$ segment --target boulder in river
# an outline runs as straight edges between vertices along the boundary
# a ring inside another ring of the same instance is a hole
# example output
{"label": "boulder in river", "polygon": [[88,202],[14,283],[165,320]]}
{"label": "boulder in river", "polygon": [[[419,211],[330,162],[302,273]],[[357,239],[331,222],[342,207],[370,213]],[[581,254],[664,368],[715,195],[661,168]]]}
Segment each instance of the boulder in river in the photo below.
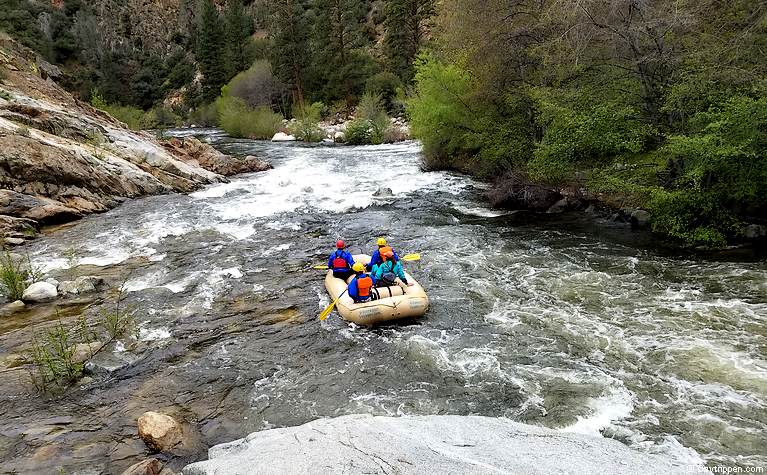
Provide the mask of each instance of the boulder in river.
{"label": "boulder in river", "polygon": [[160,475],[162,468],[162,464],[158,459],[154,458],[150,458],[141,462],[139,462],[131,466],[127,470],[123,471],[121,475]]}
{"label": "boulder in river", "polygon": [[649,225],[651,217],[650,213],[645,210],[637,209],[630,213],[630,219],[631,225],[633,229],[640,229],[645,228]]}
{"label": "boulder in river", "polygon": [[746,226],[744,232],[744,236],[749,239],[754,239],[761,238],[767,236],[767,226],[755,224],[750,225]]}
{"label": "boulder in river", "polygon": [[374,197],[389,197],[393,196],[393,192],[391,188],[385,187],[379,187],[373,194]]}
{"label": "boulder in river", "polygon": [[23,292],[22,299],[25,302],[37,303],[38,302],[45,302],[53,300],[58,296],[57,287],[47,282],[36,282],[32,284]]}
{"label": "boulder in river", "polygon": [[275,134],[271,140],[273,142],[279,142],[296,141],[296,138],[292,135],[287,134],[283,132],[279,132]]}
{"label": "boulder in river", "polygon": [[148,447],[159,452],[166,452],[181,444],[183,440],[183,432],[181,424],[170,416],[159,412],[149,411],[138,418],[138,434]]}
{"label": "boulder in river", "polygon": [[61,282],[58,286],[58,291],[62,294],[72,294],[77,295],[87,293],[94,292],[103,281],[103,279],[91,276],[82,276],[77,278],[73,281],[67,281]]}
{"label": "boulder in river", "polygon": [[80,343],[74,346],[74,351],[72,359],[76,363],[84,363],[92,357],[103,345],[101,342],[93,342],[89,343]]}
{"label": "boulder in river", "polygon": [[522,474],[645,473],[679,474],[688,473],[689,467],[669,458],[635,451],[615,440],[530,426],[506,419],[477,416],[422,416],[388,417],[364,415],[353,415],[329,419],[321,419],[296,427],[274,429],[253,433],[243,439],[212,447],[209,451],[209,460],[192,464],[182,470],[183,475],[232,475],[246,473],[315,473],[321,466],[323,473],[516,473]]}

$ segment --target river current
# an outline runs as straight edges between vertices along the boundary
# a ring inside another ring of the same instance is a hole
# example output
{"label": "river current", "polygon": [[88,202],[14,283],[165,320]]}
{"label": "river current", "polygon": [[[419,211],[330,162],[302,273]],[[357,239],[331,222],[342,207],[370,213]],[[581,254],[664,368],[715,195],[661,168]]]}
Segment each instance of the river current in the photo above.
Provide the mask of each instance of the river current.
{"label": "river current", "polygon": [[[113,473],[147,456],[135,433],[135,419],[146,410],[161,410],[185,419],[200,431],[201,450],[175,460],[176,466],[206,456],[203,448],[267,428],[297,425],[320,417],[359,413],[386,415],[425,414],[472,414],[507,417],[521,422],[615,438],[643,452],[666,453],[690,463],[767,467],[767,265],[763,262],[717,262],[661,254],[552,224],[522,223],[514,214],[488,209],[481,196],[485,185],[454,173],[421,171],[418,143],[360,147],[320,146],[232,140],[211,129],[204,136],[222,151],[259,156],[273,164],[275,170],[237,177],[189,195],[173,194],[130,201],[110,212],[90,217],[47,234],[28,248],[33,261],[51,273],[96,271],[124,277],[128,300],[140,321],[139,341],[115,346],[116,369],[53,399],[6,391],[0,411],[0,471],[32,472],[60,466],[68,473]],[[419,252],[423,260],[406,265],[431,296],[431,308],[423,319],[370,329],[343,322],[335,313],[323,323],[316,317],[329,302],[323,284],[323,273],[310,268],[325,261],[337,238],[345,239],[354,253],[370,253],[378,236],[385,236],[400,254]],[[19,350],[35,327],[53,320],[50,312],[25,322],[0,322],[0,351]],[[76,307],[90,317],[109,302],[97,300]],[[373,196],[380,187],[391,188],[392,196]]]}

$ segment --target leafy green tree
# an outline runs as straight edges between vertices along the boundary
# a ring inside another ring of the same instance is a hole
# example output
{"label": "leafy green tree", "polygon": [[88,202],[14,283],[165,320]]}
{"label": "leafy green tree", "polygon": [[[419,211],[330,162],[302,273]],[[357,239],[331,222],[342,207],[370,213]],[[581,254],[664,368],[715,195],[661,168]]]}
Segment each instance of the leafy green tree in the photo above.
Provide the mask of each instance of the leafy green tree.
{"label": "leafy green tree", "polygon": [[213,100],[220,94],[220,89],[227,79],[226,66],[222,60],[225,50],[224,27],[217,9],[211,0],[202,0],[198,17],[196,58],[203,76],[202,83],[201,99],[207,103]]}

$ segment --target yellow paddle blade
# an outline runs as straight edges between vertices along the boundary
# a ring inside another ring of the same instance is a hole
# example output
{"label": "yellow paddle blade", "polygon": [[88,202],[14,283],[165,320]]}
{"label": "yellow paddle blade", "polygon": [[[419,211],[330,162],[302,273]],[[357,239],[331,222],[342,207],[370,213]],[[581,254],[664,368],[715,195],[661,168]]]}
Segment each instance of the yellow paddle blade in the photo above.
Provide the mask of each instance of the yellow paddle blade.
{"label": "yellow paddle blade", "polygon": [[407,261],[417,261],[421,259],[421,255],[417,253],[413,253],[415,254],[409,254],[402,257],[402,260]]}
{"label": "yellow paddle blade", "polygon": [[315,265],[317,266],[313,266],[313,269],[318,270],[327,270],[330,268],[326,265]]}
{"label": "yellow paddle blade", "polygon": [[320,315],[319,318],[322,321],[324,321],[332,311],[335,306],[342,296],[347,292],[348,288],[346,290],[327,307],[326,307]]}

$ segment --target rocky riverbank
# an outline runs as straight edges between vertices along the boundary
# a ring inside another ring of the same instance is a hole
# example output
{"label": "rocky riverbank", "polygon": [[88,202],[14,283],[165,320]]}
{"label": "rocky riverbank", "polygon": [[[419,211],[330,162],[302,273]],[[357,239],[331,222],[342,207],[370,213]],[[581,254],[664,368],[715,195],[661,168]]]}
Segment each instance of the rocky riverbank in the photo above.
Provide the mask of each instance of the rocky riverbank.
{"label": "rocky riverbank", "polygon": [[[741,239],[724,249],[691,246],[681,241],[676,241],[666,236],[655,235],[652,231],[652,216],[650,212],[637,206],[623,195],[605,193],[593,193],[584,184],[574,183],[563,186],[550,186],[532,182],[521,173],[510,173],[493,181],[485,196],[491,206],[495,208],[534,213],[543,220],[548,217],[571,213],[577,215],[581,222],[578,226],[610,228],[613,235],[620,230],[633,234],[633,239],[617,237],[616,241],[631,241],[643,247],[650,242],[655,247],[688,251],[702,254],[714,258],[746,258],[764,255],[767,250],[767,225],[755,223],[746,225]],[[471,173],[471,170],[460,170],[465,173]]]}
{"label": "rocky riverbank", "polygon": [[130,198],[169,192],[189,192],[211,183],[225,181],[224,175],[267,170],[271,166],[255,157],[238,158],[223,154],[192,138],[167,142],[159,140],[147,132],[136,132],[110,116],[76,99],[51,80],[57,69],[6,36],[0,36],[0,233],[6,245],[18,245],[35,236],[41,225],[60,223],[77,219],[87,214],[105,211]]}
{"label": "rocky riverbank", "polygon": [[300,426],[255,432],[243,439],[213,447],[209,451],[210,460],[192,464],[183,469],[183,475],[237,475],[249,473],[445,473],[484,474],[488,473],[563,474],[606,473],[618,474],[641,473],[690,474],[689,461],[681,461],[635,451],[614,440],[559,431],[518,423],[502,418],[467,416],[376,417],[368,415],[351,415],[329,419],[320,419]]}

